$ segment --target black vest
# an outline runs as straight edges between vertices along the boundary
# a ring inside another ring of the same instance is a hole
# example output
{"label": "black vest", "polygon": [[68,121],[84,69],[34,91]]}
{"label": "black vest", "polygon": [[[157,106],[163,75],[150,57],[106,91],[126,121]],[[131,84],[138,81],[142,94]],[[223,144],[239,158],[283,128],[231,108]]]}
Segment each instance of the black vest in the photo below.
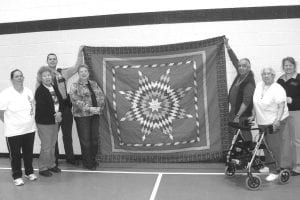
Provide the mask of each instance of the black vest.
{"label": "black vest", "polygon": [[[253,84],[255,88],[255,83],[254,76],[252,71],[251,70],[245,79],[239,86],[238,92],[237,93],[235,105],[235,113],[233,114],[237,114],[238,110],[239,112],[240,107],[243,102],[243,92],[247,84]],[[251,103],[249,104],[247,108],[240,117],[248,117],[252,115],[253,104],[253,100],[251,98]],[[237,80],[239,80],[240,75],[238,75],[235,79],[232,85],[230,91],[235,84],[236,84]]]}

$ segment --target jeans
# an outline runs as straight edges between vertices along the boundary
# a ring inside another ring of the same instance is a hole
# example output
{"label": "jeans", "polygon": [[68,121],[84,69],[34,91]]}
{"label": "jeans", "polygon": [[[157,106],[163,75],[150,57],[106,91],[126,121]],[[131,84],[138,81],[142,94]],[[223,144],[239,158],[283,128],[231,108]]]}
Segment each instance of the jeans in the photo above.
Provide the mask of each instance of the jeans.
{"label": "jeans", "polygon": [[22,149],[25,172],[26,175],[32,174],[33,172],[32,159],[33,161],[33,146],[34,142],[35,132],[31,132],[33,133],[27,133],[27,134],[10,137],[6,137],[9,152],[12,170],[12,175],[13,179],[21,178],[22,177],[21,164],[21,160],[22,154],[21,156],[21,151]]}
{"label": "jeans", "polygon": [[99,115],[92,115],[94,116],[80,117],[74,117],[76,123],[78,135],[80,143],[82,155],[82,161],[84,166],[88,168],[95,166],[97,164],[96,160],[96,156],[98,151],[99,129]]}

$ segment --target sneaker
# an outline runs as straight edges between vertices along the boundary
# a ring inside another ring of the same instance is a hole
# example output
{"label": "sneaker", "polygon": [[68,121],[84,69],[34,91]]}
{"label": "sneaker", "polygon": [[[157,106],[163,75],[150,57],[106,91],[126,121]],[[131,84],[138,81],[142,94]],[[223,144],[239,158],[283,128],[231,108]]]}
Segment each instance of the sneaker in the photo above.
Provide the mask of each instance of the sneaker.
{"label": "sneaker", "polygon": [[269,182],[276,180],[279,176],[279,174],[275,174],[271,173],[266,177],[266,181],[270,181]]}
{"label": "sneaker", "polygon": [[49,171],[56,173],[60,173],[61,171],[61,169],[56,166],[54,167],[49,169]]}
{"label": "sneaker", "polygon": [[259,169],[259,172],[262,173],[269,173],[269,168],[265,166],[263,168]]}
{"label": "sneaker", "polygon": [[25,175],[24,177],[31,181],[33,181],[37,179],[37,176],[34,174],[28,174],[30,175]]}
{"label": "sneaker", "polygon": [[14,179],[14,181],[13,181],[16,186],[20,186],[24,185],[24,182],[22,178],[16,178],[18,179]]}
{"label": "sneaker", "polygon": [[48,170],[42,170],[44,171],[39,171],[39,174],[46,177],[51,177],[52,175],[52,173]]}

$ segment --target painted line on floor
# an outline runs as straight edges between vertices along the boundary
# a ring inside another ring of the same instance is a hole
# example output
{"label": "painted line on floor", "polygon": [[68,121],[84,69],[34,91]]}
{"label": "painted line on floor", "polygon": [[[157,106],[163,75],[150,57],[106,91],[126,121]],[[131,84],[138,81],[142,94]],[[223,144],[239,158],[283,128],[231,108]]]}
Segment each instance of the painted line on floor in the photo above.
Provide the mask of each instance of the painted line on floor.
{"label": "painted line on floor", "polygon": [[156,196],[160,183],[161,179],[163,174],[161,173],[159,173],[157,178],[153,189],[150,197],[150,200],[154,200]]}
{"label": "painted line on floor", "polygon": [[[138,171],[115,171],[97,170],[93,171],[87,170],[72,170],[62,169],[62,172],[79,173],[94,173],[113,174],[142,174],[159,175],[159,174],[166,175],[224,175],[224,173],[216,172],[208,173],[210,172],[152,172],[142,171],[144,172]],[[11,168],[0,167],[0,170],[11,170]],[[246,173],[235,173],[235,175],[245,175],[248,173],[244,172]],[[254,174],[263,174],[261,173],[251,173]],[[34,169],[34,171],[38,171],[38,169]],[[21,169],[24,170],[24,168]]]}

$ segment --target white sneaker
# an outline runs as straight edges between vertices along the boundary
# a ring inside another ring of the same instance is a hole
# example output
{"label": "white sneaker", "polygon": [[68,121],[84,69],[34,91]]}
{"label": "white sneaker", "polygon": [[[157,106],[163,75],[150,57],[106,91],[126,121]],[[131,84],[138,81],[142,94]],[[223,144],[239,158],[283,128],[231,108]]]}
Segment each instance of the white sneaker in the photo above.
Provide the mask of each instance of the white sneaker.
{"label": "white sneaker", "polygon": [[263,168],[259,169],[259,172],[262,173],[269,173],[269,168],[265,166]]}
{"label": "white sneaker", "polygon": [[24,185],[24,182],[22,178],[18,178],[13,181],[16,186],[20,186]]}
{"label": "white sneaker", "polygon": [[271,173],[266,177],[266,181],[270,181],[269,182],[276,180],[279,176],[279,174],[275,174]]}
{"label": "white sneaker", "polygon": [[24,177],[31,181],[33,181],[37,179],[37,176],[34,174],[28,174],[30,175],[25,175]]}

